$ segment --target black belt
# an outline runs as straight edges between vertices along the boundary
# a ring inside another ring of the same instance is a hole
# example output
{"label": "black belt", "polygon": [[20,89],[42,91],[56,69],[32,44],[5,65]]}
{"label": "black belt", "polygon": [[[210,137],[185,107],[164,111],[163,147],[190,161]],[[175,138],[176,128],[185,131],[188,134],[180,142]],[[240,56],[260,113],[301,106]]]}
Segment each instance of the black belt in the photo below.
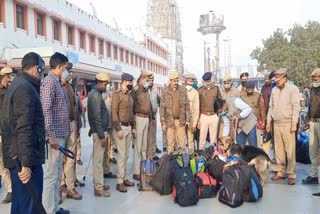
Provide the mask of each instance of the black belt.
{"label": "black belt", "polygon": [[127,123],[121,122],[120,123],[121,126],[125,126],[126,127],[131,126],[131,123]]}

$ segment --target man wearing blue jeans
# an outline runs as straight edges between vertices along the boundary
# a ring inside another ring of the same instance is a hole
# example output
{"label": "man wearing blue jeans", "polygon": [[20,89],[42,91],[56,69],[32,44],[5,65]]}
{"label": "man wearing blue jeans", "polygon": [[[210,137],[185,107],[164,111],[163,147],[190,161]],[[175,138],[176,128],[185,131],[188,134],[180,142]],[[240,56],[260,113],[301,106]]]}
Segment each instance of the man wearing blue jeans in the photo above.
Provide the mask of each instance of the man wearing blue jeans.
{"label": "man wearing blue jeans", "polygon": [[[253,112],[251,107],[247,104],[240,98],[233,97],[228,99],[225,101],[220,99],[215,102],[215,111],[220,114],[227,111],[227,117],[232,121],[232,125],[235,121],[237,124],[237,130],[233,130],[236,132],[236,142],[239,144],[245,144],[248,139],[249,144],[253,146],[257,146],[256,123],[257,119]],[[233,137],[235,136],[230,136]]]}
{"label": "man wearing blue jeans", "polygon": [[47,150],[47,157],[44,169],[44,185],[43,203],[47,213],[50,214],[69,214],[69,211],[59,208],[59,192],[62,170],[62,161],[63,159],[62,154],[58,151],[59,146],[65,147],[67,137],[70,133],[70,125],[67,99],[59,80],[64,72],[65,76],[67,72],[68,58],[62,54],[57,52],[52,55],[49,62],[51,71],[48,74],[42,83],[40,91],[44,117],[45,117],[45,128],[46,138],[48,139]]}
{"label": "man wearing blue jeans", "polygon": [[[42,165],[45,161],[45,129],[43,112],[39,94],[41,77],[44,70],[44,64],[42,58],[37,54],[32,52],[25,55],[22,60],[22,73],[13,81],[5,95],[2,112],[3,116],[2,121],[2,127],[3,153],[4,166],[9,169],[12,182],[12,187],[13,199],[11,207],[11,214],[37,214],[41,212],[37,209],[37,203],[41,203],[42,192],[43,188],[43,172]],[[33,197],[26,187],[27,183],[31,185],[39,201],[34,201]],[[19,162],[21,163],[21,171],[19,172],[15,165]]]}

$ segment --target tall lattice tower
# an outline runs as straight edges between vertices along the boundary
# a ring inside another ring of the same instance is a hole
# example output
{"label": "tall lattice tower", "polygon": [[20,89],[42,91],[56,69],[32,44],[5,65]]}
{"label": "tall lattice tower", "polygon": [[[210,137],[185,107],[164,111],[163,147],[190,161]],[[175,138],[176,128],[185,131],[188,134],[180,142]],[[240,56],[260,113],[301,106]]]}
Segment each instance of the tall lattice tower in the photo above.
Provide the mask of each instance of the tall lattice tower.
{"label": "tall lattice tower", "polygon": [[147,25],[153,28],[155,32],[160,34],[161,38],[168,44],[168,69],[169,73],[172,71],[179,71],[183,73],[184,69],[183,62],[183,51],[181,29],[179,8],[177,4],[176,0],[148,0],[148,18]]}

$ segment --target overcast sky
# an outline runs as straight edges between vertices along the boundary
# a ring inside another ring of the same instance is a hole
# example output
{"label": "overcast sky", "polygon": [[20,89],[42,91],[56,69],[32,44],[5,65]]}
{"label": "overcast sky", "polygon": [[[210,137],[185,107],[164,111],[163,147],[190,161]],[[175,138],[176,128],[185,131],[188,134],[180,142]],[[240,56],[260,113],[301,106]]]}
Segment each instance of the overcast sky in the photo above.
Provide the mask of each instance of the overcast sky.
{"label": "overcast sky", "polygon": [[[307,20],[314,20],[319,21],[320,17],[320,0],[196,0],[177,0],[180,7],[184,53],[184,63],[186,70],[198,73],[203,73],[203,36],[197,30],[199,22],[199,15],[207,13],[212,10],[219,14],[224,15],[226,29],[221,35],[221,44],[220,63],[223,67],[224,57],[224,44],[223,39],[228,37],[231,41],[231,58],[232,65],[241,65],[256,64],[250,58],[251,51],[257,46],[261,46],[263,38],[267,38],[278,28],[287,29],[291,27],[296,23],[301,24],[305,24]],[[87,11],[93,13],[89,3],[92,2],[96,9],[98,18],[110,25],[114,26],[114,18],[121,28],[135,28],[145,23],[147,11],[147,0],[67,0]]]}

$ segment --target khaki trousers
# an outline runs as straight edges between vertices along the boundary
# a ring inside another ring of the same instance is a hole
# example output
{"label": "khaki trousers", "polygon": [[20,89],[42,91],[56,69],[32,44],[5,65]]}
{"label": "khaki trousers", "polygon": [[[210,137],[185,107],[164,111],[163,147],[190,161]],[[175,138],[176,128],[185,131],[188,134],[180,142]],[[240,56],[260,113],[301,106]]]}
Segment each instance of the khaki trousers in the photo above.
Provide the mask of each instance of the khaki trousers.
{"label": "khaki trousers", "polygon": [[109,135],[107,136],[109,136],[110,144],[107,145],[109,145],[108,150],[108,157],[111,158],[109,159],[114,158],[114,153],[113,148],[115,148],[115,144],[114,139],[112,133],[112,131],[109,131]]}
{"label": "khaki trousers", "polygon": [[318,169],[319,161],[320,153],[319,155],[320,141],[320,123],[318,123],[310,122],[310,129],[309,134],[310,138],[309,143],[309,154],[311,162],[310,172],[310,176],[314,177],[318,177]]}
{"label": "khaki trousers", "polygon": [[106,174],[110,172],[110,165],[109,158],[111,158],[110,155],[110,153],[113,153],[109,151],[112,150],[111,142],[111,138],[112,138],[109,132],[108,131],[108,135],[105,135],[107,138],[108,145],[104,152],[103,165],[103,173]]}
{"label": "khaki trousers", "polygon": [[[104,159],[105,151],[106,150],[108,146],[102,146],[102,143],[100,139],[97,134],[98,133],[94,133],[92,134],[93,140],[93,180],[94,186],[96,190],[102,190],[104,185],[103,167]],[[106,138],[108,136],[108,132],[104,132]]]}
{"label": "khaki trousers", "polygon": [[283,126],[279,126],[276,124],[274,124],[274,128],[275,148],[275,154],[276,162],[279,168],[278,175],[284,177],[285,177],[286,172],[288,176],[290,178],[295,178],[296,176],[296,141],[295,132],[291,133],[290,131],[291,127],[291,124]]}
{"label": "khaki trousers", "polygon": [[137,116],[136,117],[136,143],[134,149],[134,154],[135,152],[134,159],[134,174],[140,175],[140,164],[141,160],[146,160],[147,144],[148,133],[149,123],[149,118],[145,118]]}
{"label": "khaki trousers", "polygon": [[77,162],[79,160],[81,160],[81,137],[79,136],[77,137],[76,148],[76,158]]}
{"label": "khaki trousers", "polygon": [[163,148],[167,148],[167,137],[165,132],[162,132],[162,136]]}
{"label": "khaki trousers", "polygon": [[123,138],[121,139],[118,138],[117,132],[115,129],[113,133],[116,145],[117,145],[118,151],[117,175],[118,177],[117,183],[119,184],[123,183],[124,180],[128,179],[126,171],[127,171],[127,164],[131,147],[132,140],[132,136],[131,131],[132,131],[131,126],[125,127],[126,126],[121,126],[121,127],[123,134]]}
{"label": "khaki trousers", "polygon": [[157,120],[151,120],[149,124],[148,130],[147,145],[147,159],[151,159],[156,156],[156,147],[157,149],[156,140]]}
{"label": "khaki trousers", "polygon": [[194,133],[190,130],[192,129],[188,129],[187,134],[188,140],[188,144],[189,154],[193,154],[194,152],[195,145],[193,144],[195,144],[194,141]]}
{"label": "khaki trousers", "polygon": [[185,126],[181,126],[179,120],[175,120],[175,127],[169,127],[168,126],[166,136],[167,134],[167,148],[168,154],[171,154],[175,152],[176,150],[181,149],[185,150],[185,141],[186,135]]}
{"label": "khaki trousers", "polygon": [[216,114],[208,116],[203,114],[201,114],[200,119],[200,135],[199,144],[200,150],[204,150],[205,149],[205,145],[208,132],[209,130],[210,138],[210,143],[212,146],[215,142],[216,143],[219,118]]}
{"label": "khaki trousers", "polygon": [[[67,184],[66,185],[68,190],[69,189],[74,189],[74,183],[76,179],[76,161],[73,159],[69,158],[66,156],[64,156],[63,165],[63,171],[61,181],[61,185]],[[76,127],[77,125],[75,120],[70,122],[71,132],[67,139],[66,146],[67,149],[71,151],[75,154],[77,151],[76,152],[77,144],[77,134]]]}
{"label": "khaki trousers", "polygon": [[257,142],[258,148],[259,148],[263,149],[265,153],[269,156],[270,156],[270,141],[264,143],[262,137],[262,136],[264,132],[264,130],[261,130],[257,128],[256,130],[257,132]]}
{"label": "khaki trousers", "polygon": [[[0,175],[3,177],[4,181],[7,191],[7,192],[11,193],[12,191],[12,184],[10,175],[10,171],[6,168],[4,167],[3,158],[2,141],[0,144]],[[1,141],[1,137],[0,135],[0,139]]]}

